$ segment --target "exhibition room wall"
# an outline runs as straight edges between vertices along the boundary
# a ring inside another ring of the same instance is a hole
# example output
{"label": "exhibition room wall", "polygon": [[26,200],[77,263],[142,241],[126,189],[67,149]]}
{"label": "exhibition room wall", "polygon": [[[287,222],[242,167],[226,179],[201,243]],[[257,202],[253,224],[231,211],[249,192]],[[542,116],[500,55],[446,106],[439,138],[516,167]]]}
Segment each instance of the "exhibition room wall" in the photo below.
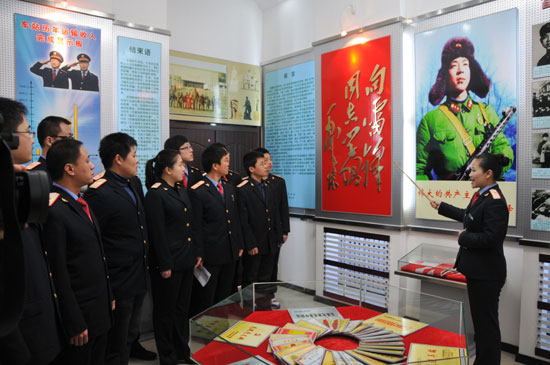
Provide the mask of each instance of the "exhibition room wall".
{"label": "exhibition room wall", "polygon": [[[342,30],[350,31],[356,28],[371,25],[397,17],[412,18],[463,2],[448,0],[425,0],[421,1],[403,0],[372,1],[362,0],[206,0],[202,1],[174,0],[141,1],[123,0],[70,0],[69,5],[114,14],[116,19],[171,31],[169,49],[193,54],[266,67],[274,60],[284,59],[288,56],[303,52],[307,56],[311,51],[314,43],[339,35]],[[279,279],[289,281],[323,280],[323,228],[328,227],[390,236],[390,284],[420,290],[420,281],[393,274],[400,258],[423,242],[457,248],[457,229],[431,230],[415,230],[409,228],[414,188],[408,181],[401,179],[403,190],[398,198],[403,207],[398,227],[370,224],[347,224],[343,221],[323,222],[314,220],[306,214],[297,214],[291,218],[291,234],[281,253]],[[520,246],[517,237],[510,237],[504,245],[508,266],[508,277],[501,296],[500,315],[503,342],[518,347],[520,353],[534,357],[533,352],[536,341],[536,305],[538,278],[538,253],[550,254],[550,249]],[[109,109],[109,103],[103,102],[109,123],[107,130],[111,131],[116,122],[116,111]],[[399,56],[404,68],[411,59],[410,54],[404,54]],[[167,130],[169,121],[167,117],[162,123],[163,132]],[[394,129],[404,121],[393,119]],[[401,88],[400,100],[409,97]],[[402,65],[392,65],[395,74]],[[4,65],[1,73],[10,72]],[[102,98],[109,99],[112,95],[107,93]],[[105,70],[105,76],[115,73]],[[395,156],[400,162],[405,156]],[[349,6],[354,5],[355,15]],[[510,3],[498,0],[494,3]],[[540,0],[532,0],[540,5]],[[11,60],[5,65],[13,65]],[[316,156],[320,164],[320,154]]]}

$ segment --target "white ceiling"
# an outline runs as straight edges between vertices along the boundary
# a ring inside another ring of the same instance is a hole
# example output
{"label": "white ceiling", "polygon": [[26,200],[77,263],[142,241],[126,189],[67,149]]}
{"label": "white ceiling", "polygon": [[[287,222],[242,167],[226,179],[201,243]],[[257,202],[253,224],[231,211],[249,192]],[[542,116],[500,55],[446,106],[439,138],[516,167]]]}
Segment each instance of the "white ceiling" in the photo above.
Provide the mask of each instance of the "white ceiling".
{"label": "white ceiling", "polygon": [[255,0],[255,1],[262,11],[264,11],[278,5],[287,0]]}

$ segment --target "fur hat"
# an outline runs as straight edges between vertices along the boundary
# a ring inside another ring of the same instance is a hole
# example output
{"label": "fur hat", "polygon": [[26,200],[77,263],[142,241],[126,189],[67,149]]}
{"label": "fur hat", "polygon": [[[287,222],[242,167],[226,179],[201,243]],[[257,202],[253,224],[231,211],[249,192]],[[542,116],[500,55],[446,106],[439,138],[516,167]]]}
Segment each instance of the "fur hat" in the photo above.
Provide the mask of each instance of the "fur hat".
{"label": "fur hat", "polygon": [[481,68],[474,56],[474,47],[472,43],[468,38],[462,37],[456,37],[450,39],[445,45],[442,52],[441,61],[441,67],[438,73],[437,78],[429,93],[429,100],[432,105],[438,105],[447,93],[448,77],[448,70],[451,62],[458,57],[464,57],[469,60],[470,74],[470,82],[467,88],[483,99],[489,91],[491,82]]}

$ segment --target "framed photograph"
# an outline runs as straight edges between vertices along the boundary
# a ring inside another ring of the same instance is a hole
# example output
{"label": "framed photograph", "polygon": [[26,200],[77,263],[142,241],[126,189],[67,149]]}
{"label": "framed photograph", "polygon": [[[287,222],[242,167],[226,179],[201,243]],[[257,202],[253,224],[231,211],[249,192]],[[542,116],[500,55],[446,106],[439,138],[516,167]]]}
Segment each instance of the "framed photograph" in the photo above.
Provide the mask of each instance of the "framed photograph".
{"label": "framed photograph", "polygon": [[539,133],[532,133],[532,178],[537,178],[550,179],[550,147],[549,132],[541,132]]}
{"label": "framed photograph", "polygon": [[550,76],[550,22],[544,23],[533,25],[532,30],[532,56],[533,78],[537,78]]}
{"label": "framed photograph", "polygon": [[532,115],[533,125],[533,129],[550,128],[550,81],[541,81],[537,82],[533,82],[532,87],[532,100],[533,110]]}
{"label": "framed photograph", "polygon": [[546,231],[550,231],[550,190],[538,189],[532,189],[532,207],[531,226],[531,230]]}

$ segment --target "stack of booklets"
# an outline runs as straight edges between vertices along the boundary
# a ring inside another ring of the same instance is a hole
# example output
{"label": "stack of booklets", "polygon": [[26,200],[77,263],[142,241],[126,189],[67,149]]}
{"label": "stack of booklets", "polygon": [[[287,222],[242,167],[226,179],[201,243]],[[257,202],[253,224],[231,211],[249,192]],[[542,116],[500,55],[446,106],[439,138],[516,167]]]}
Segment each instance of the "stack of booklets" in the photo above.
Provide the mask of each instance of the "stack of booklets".
{"label": "stack of booklets", "polygon": [[[283,364],[297,364],[302,365],[325,364],[345,365],[360,364],[382,364],[403,362],[407,357],[404,357],[405,347],[401,336],[394,332],[361,320],[339,319],[317,319],[301,320],[294,324],[290,323],[274,332],[270,337],[268,352],[272,352],[275,357]],[[358,340],[359,344],[356,349],[344,351],[333,351],[314,344],[315,340],[328,335],[338,335],[347,336]]]}

